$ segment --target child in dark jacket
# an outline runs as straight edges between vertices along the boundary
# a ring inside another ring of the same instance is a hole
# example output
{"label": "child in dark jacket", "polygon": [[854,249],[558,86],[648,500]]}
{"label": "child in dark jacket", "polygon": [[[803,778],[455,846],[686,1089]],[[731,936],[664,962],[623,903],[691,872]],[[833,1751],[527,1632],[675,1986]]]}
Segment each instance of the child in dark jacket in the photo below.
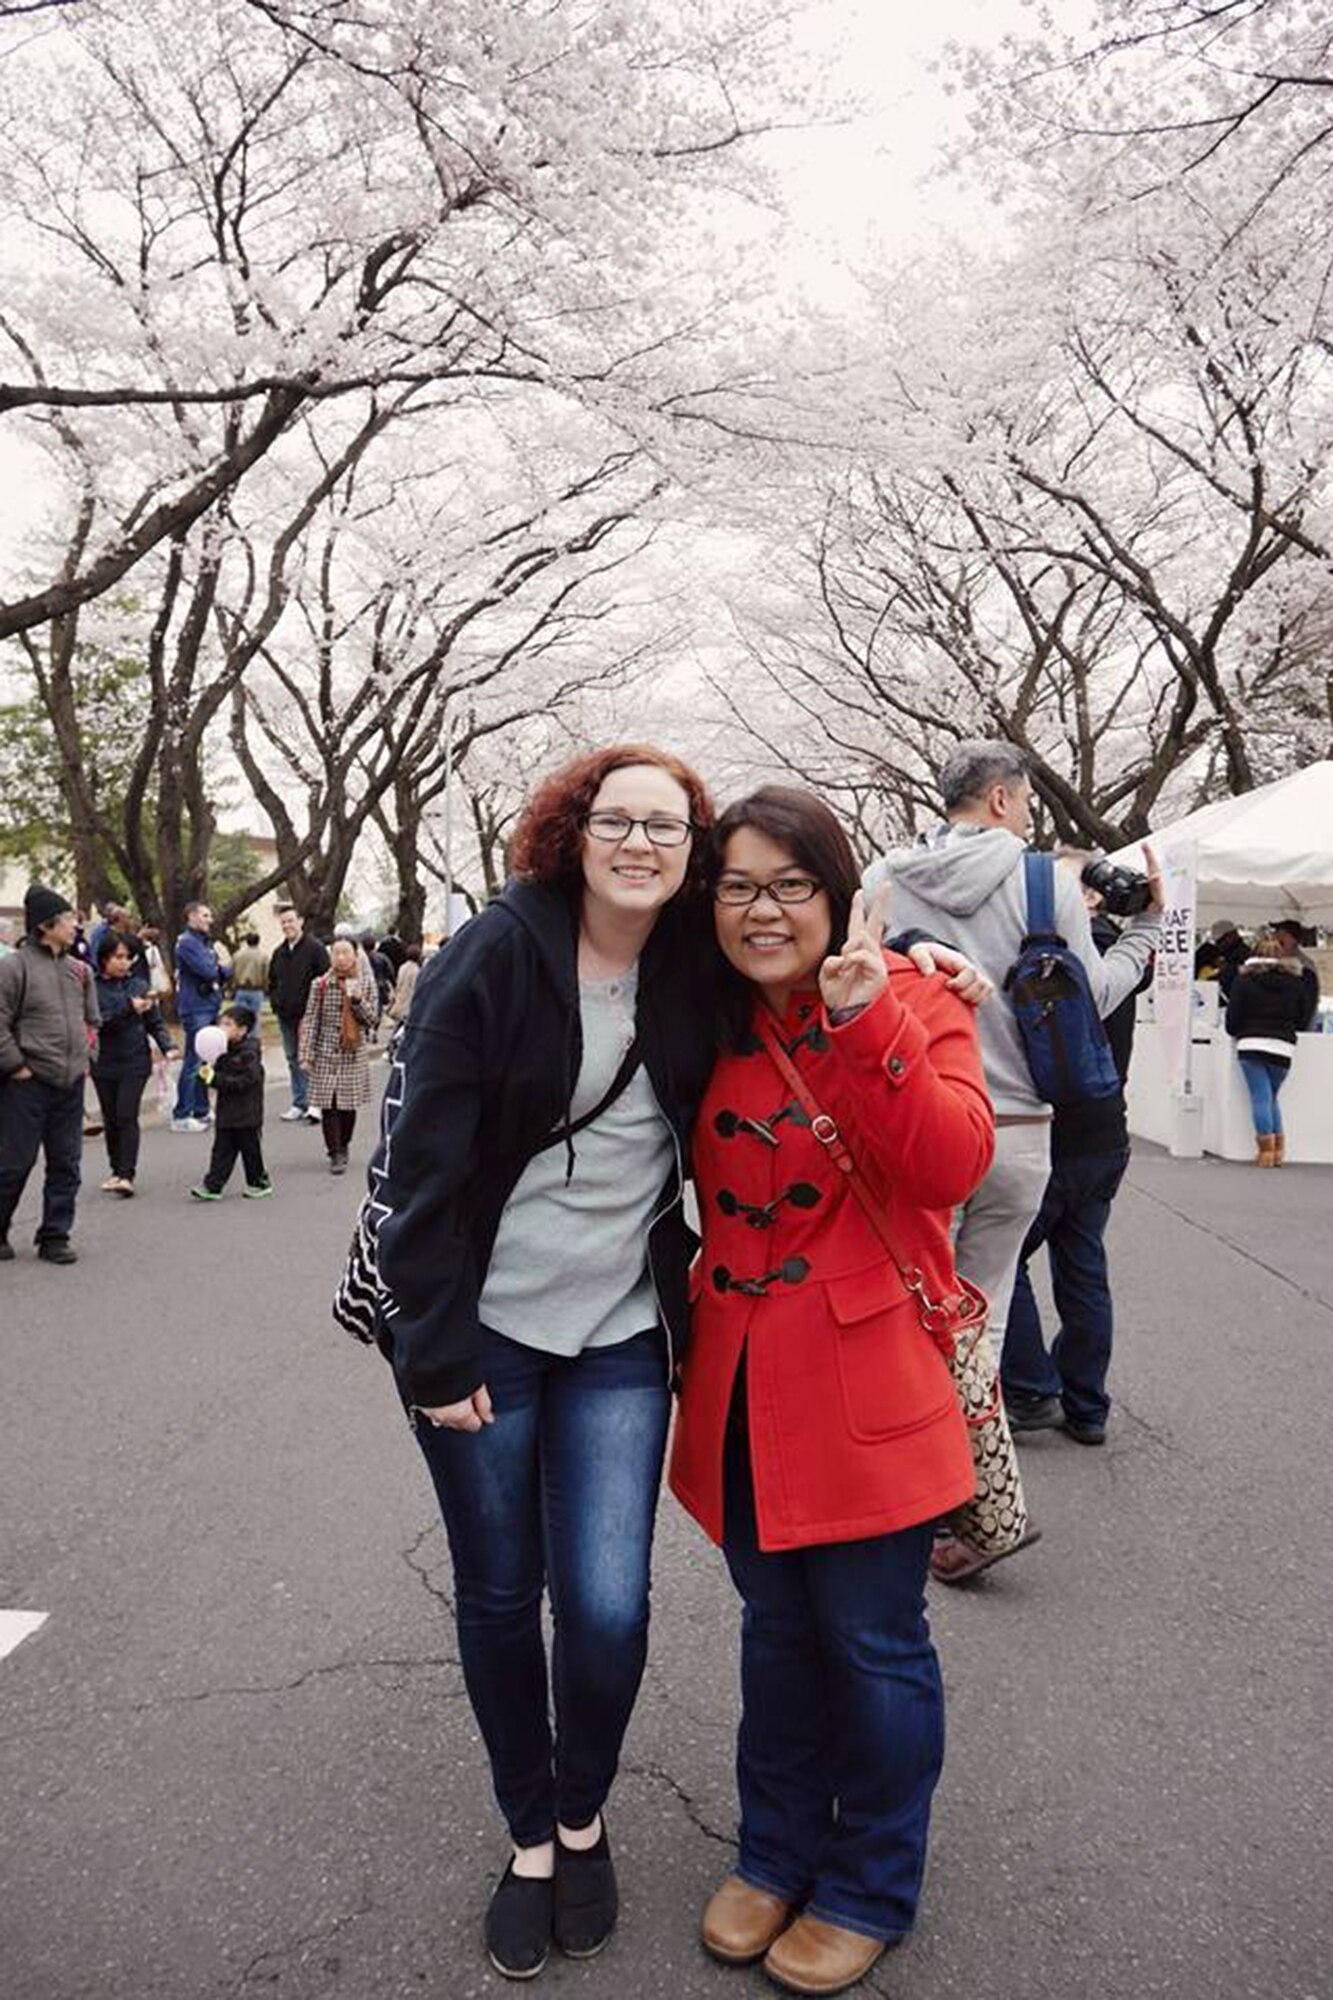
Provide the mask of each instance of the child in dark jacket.
{"label": "child in dark jacket", "polygon": [[261,1137],[264,1109],[264,1076],[261,1045],[253,1010],[238,1004],[225,1009],[220,1023],[229,1045],[213,1066],[200,1067],[200,1078],[216,1092],[215,1132],[209,1167],[202,1184],[189,1189],[193,1200],[219,1200],[238,1156],[242,1159],[246,1183],[242,1193],[249,1198],[267,1198],[273,1191],[262,1155]]}

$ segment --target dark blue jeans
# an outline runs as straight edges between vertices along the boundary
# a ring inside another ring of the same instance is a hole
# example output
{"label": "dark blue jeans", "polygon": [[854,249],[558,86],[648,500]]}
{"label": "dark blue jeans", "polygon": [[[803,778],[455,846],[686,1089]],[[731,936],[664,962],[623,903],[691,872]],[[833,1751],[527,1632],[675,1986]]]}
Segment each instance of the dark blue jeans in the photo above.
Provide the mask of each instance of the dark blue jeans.
{"label": "dark blue jeans", "polygon": [[[556,1820],[574,1828],[591,1823],[609,1793],[645,1664],[648,1632],[650,1551],[670,1405],[664,1337],[656,1330],[566,1359],[488,1333],[484,1365],[496,1421],[476,1434],[438,1429],[419,1419],[416,1432],[439,1498],[453,1559],[460,1658],[472,1706],[489,1755],[495,1794],[515,1844],[529,1847],[552,1837]],[[543,1585],[549,1590],[554,1637],[549,1680],[541,1613]]]}
{"label": "dark blue jeans", "polygon": [[944,1688],[925,1613],[925,1587],[933,1524],[867,1539],[764,1554],[758,1547],[743,1398],[738,1397],[727,1440],[725,1555],[743,1604],[741,1655],[742,1715],[738,1739],[737,1772],[741,1816],[738,1871],[745,1880],[833,1924],[878,1939],[895,1939],[912,1928],[924,1869],[932,1795],[943,1763]]}
{"label": "dark blue jeans", "polygon": [[[1007,1396],[1061,1398],[1066,1414],[1074,1421],[1094,1426],[1104,1425],[1111,1407],[1105,1384],[1112,1351],[1113,1310],[1104,1240],[1111,1207],[1129,1160],[1128,1148],[1111,1153],[1072,1155],[1055,1161],[1040,1211],[1029,1231],[1020,1258],[1002,1353],[1002,1387]],[[1044,1242],[1048,1245],[1053,1293],[1061,1327],[1048,1354],[1027,1264]]]}
{"label": "dark blue jeans", "polygon": [[6,1080],[0,1087],[0,1238],[5,1237],[24,1187],[41,1150],[46,1154],[42,1217],[35,1241],[68,1236],[72,1231],[81,1173],[84,1086],[82,1081],[62,1088],[33,1077],[23,1081]]}
{"label": "dark blue jeans", "polygon": [[219,1008],[215,1002],[209,1010],[182,1010],[179,1017],[184,1039],[184,1048],[173,1115],[177,1118],[207,1118],[209,1111],[208,1091],[198,1077],[199,1061],[196,1046],[196,1038],[199,1028],[217,1022]]}
{"label": "dark blue jeans", "polygon": [[1256,1135],[1269,1136],[1283,1134],[1283,1124],[1278,1100],[1280,1090],[1287,1077],[1289,1065],[1280,1061],[1270,1061],[1259,1055],[1242,1054],[1239,1058],[1240,1068],[1249,1093]]}

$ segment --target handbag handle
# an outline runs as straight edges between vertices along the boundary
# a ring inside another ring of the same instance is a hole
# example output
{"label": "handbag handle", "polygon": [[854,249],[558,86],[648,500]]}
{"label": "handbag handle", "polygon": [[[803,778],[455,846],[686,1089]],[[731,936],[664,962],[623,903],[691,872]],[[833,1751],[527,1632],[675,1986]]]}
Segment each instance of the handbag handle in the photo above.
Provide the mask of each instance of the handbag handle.
{"label": "handbag handle", "polygon": [[[901,1244],[831,1116],[823,1109],[783,1046],[773,1021],[761,1001],[757,1024],[759,1035],[779,1074],[809,1117],[813,1134],[841,1174],[886,1248],[909,1294],[915,1299],[922,1328],[937,1346],[954,1345],[950,1337],[953,1319],[979,1319],[969,1352],[975,1348],[985,1330],[985,1314],[966,1286],[953,1301],[930,1299],[921,1269],[901,1252]],[[998,1374],[990,1408],[967,1420],[976,1426],[992,1418],[999,1404]]]}

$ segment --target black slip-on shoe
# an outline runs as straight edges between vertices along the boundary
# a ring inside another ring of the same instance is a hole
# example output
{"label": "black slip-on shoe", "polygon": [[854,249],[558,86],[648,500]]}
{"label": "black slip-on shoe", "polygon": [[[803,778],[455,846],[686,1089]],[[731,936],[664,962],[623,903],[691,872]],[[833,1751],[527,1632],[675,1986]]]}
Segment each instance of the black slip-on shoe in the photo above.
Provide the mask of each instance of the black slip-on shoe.
{"label": "black slip-on shoe", "polygon": [[1014,1435],[1059,1427],[1065,1421],[1058,1396],[1043,1397],[1015,1395],[1004,1397],[1004,1405],[1011,1431]]}
{"label": "black slip-on shoe", "polygon": [[54,1236],[39,1240],[37,1251],[39,1259],[58,1265],[71,1265],[78,1261],[77,1254],[67,1237],[58,1237]]}
{"label": "black slip-on shoe", "polygon": [[522,1980],[536,1977],[546,1964],[552,1933],[554,1882],[549,1878],[540,1880],[517,1877],[511,1860],[491,1897],[485,1921],[485,1940],[488,1956],[498,1972],[509,1979]]}
{"label": "black slip-on shoe", "polygon": [[553,1931],[556,1943],[571,1958],[592,1958],[605,1946],[615,1927],[618,1915],[618,1888],[604,1823],[596,1844],[586,1851],[572,1850],[561,1844],[557,1834]]}
{"label": "black slip-on shoe", "polygon": [[1105,1444],[1107,1432],[1105,1424],[1097,1424],[1065,1416],[1062,1423],[1062,1428],[1066,1434],[1081,1445],[1090,1446],[1100,1446]]}

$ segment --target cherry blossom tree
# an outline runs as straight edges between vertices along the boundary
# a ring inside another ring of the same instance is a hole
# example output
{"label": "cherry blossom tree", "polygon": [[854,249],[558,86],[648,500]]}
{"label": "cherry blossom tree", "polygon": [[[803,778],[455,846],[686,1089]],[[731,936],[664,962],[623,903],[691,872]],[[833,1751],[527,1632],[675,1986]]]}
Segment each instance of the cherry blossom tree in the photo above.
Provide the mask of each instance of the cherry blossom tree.
{"label": "cherry blossom tree", "polygon": [[[851,792],[868,783],[909,826],[942,756],[960,734],[1002,734],[1027,750],[1051,827],[1064,837],[1109,843],[1141,833],[1160,812],[1254,784],[1333,748],[1333,684],[1326,641],[1333,621],[1328,197],[1330,30],[1319,10],[1285,0],[1147,7],[1097,0],[1091,30],[1058,28],[1050,11],[1000,53],[957,52],[953,68],[977,106],[967,170],[998,211],[997,247],[868,280],[873,340],[859,383],[860,438],[842,466],[786,506],[788,598],[749,621],[769,737],[806,769],[838,765]],[[799,728],[772,729],[774,699],[802,719]]]}
{"label": "cherry blossom tree", "polygon": [[361,833],[373,823],[383,832],[398,871],[401,920],[419,929],[422,900],[418,886],[422,818],[476,744],[540,712],[558,711],[591,682],[623,677],[649,650],[628,580],[652,537],[659,480],[638,452],[606,447],[571,477],[572,440],[551,447],[551,484],[537,491],[538,465],[527,465],[524,504],[514,504],[520,475],[491,438],[485,469],[473,464],[428,472],[399,460],[348,470],[305,535],[285,621],[271,628],[258,592],[217,608],[223,657],[244,656],[255,667],[229,680],[231,750],[252,794],[274,828],[286,890],[311,922],[327,922],[336,907]]}
{"label": "cherry blossom tree", "polygon": [[1333,145],[1333,26],[1325,9],[1309,0],[1098,0],[1072,27],[1048,11],[1034,32],[1012,36],[998,63],[991,52],[956,44],[952,67],[975,105],[974,137],[1073,179],[1096,205],[1187,192],[1211,201],[1230,181],[1240,197],[1231,227],[1237,232],[1296,198],[1307,202],[1327,188]]}
{"label": "cherry blossom tree", "polygon": [[[314,914],[333,907],[358,828],[387,814],[401,848],[440,775],[430,749],[451,699],[484,735],[500,716],[566,697],[575,682],[638,664],[662,632],[608,635],[612,575],[639,549],[630,523],[655,501],[686,428],[723,434],[767,371],[734,340],[755,285],[715,218],[764,190],[748,140],[784,119],[793,93],[785,8],[764,1],[466,0],[444,11],[419,0],[202,1],[184,38],[166,0],[86,0],[0,38],[0,180],[8,221],[0,328],[0,432],[25,467],[32,501],[0,587],[0,633],[19,647],[50,720],[84,893],[114,871],[169,929],[183,900],[203,889],[218,823],[219,767],[245,773],[279,833],[280,859],[248,892],[288,882]],[[150,701],[123,813],[99,797],[75,668],[81,648],[127,638],[142,656]],[[521,408],[532,449],[469,465],[478,423]]]}
{"label": "cherry blossom tree", "polygon": [[742,140],[781,118],[793,84],[782,63],[783,11],[760,0],[598,0],[464,0],[446,9],[421,0],[295,5],[199,0],[185,37],[171,0],[87,0],[11,46],[0,65],[0,195],[7,218],[5,299],[0,314],[0,417],[54,492],[44,535],[29,537],[0,604],[0,638],[68,616],[123,579],[144,556],[205,518],[313,405],[359,391],[498,380],[549,384],[628,425],[685,413],[720,386],[702,332],[723,311],[734,276],[691,241],[703,194],[736,199],[757,171],[734,160]]}

